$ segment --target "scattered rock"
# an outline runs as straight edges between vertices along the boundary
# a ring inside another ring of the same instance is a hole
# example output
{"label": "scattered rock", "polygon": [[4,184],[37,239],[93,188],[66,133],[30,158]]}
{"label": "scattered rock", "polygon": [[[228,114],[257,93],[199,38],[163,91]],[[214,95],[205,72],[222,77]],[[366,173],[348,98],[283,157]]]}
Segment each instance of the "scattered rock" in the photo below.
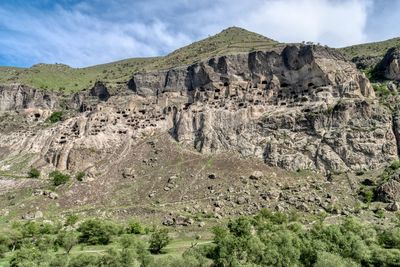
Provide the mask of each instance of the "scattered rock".
{"label": "scattered rock", "polygon": [[49,198],[52,199],[58,199],[59,198],[58,194],[54,192],[50,192],[48,195]]}
{"label": "scattered rock", "polygon": [[258,180],[262,178],[263,178],[264,174],[260,171],[255,171],[248,177],[253,180]]}
{"label": "scattered rock", "polygon": [[174,221],[173,218],[169,217],[165,217],[162,223],[162,224],[166,226],[170,226],[174,225]]}
{"label": "scattered rock", "polygon": [[216,174],[212,173],[208,175],[208,178],[211,179],[216,179],[217,178]]}
{"label": "scattered rock", "polygon": [[242,196],[241,196],[237,198],[236,203],[240,205],[247,203],[246,202],[246,198]]}
{"label": "scattered rock", "polygon": [[389,203],[386,208],[386,210],[393,212],[399,211],[400,207],[399,203],[395,201],[396,202]]}
{"label": "scattered rock", "polygon": [[386,182],[379,186],[376,190],[376,194],[377,200],[381,201],[386,202],[398,201],[400,198],[400,182],[392,178]]}
{"label": "scattered rock", "polygon": [[38,210],[38,211],[28,213],[22,216],[22,219],[27,220],[33,220],[43,218],[43,214],[42,212]]}
{"label": "scattered rock", "polygon": [[135,170],[132,168],[125,168],[123,171],[123,177],[126,179],[134,179],[135,177]]}

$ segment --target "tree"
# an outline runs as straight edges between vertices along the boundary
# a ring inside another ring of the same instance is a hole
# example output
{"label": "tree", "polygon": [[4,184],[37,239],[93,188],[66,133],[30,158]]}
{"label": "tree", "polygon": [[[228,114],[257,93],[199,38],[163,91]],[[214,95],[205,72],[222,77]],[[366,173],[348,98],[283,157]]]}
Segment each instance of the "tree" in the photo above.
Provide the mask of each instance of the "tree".
{"label": "tree", "polygon": [[61,231],[57,236],[57,238],[56,243],[66,251],[66,254],[69,254],[71,250],[78,242],[78,235],[76,232],[72,231]]}
{"label": "tree", "polygon": [[152,254],[157,254],[161,253],[162,249],[167,246],[170,242],[171,239],[170,238],[168,235],[168,230],[164,228],[165,229],[159,229],[152,233],[149,242],[149,249]]}
{"label": "tree", "polygon": [[87,243],[93,245],[101,244],[102,245],[106,245],[110,242],[113,235],[117,234],[119,230],[117,225],[110,222],[105,221],[98,219],[89,219],[82,223],[78,229],[81,234],[79,240],[83,243]]}

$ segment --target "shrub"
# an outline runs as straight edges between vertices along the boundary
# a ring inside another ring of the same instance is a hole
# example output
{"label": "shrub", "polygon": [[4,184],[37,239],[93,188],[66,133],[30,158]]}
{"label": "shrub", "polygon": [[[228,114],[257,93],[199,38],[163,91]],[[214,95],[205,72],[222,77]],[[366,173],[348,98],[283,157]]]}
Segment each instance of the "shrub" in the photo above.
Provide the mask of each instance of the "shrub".
{"label": "shrub", "polygon": [[390,166],[390,167],[392,170],[396,170],[400,169],[400,160],[395,160],[397,161],[393,161]]}
{"label": "shrub", "polygon": [[98,219],[89,219],[82,223],[78,229],[80,236],[79,241],[82,243],[86,243],[92,245],[98,245],[96,244],[106,245],[110,243],[112,236],[118,234],[119,230],[118,226],[110,222],[105,221]]}
{"label": "shrub", "polygon": [[62,173],[59,171],[54,171],[50,173],[49,176],[52,180],[54,185],[57,186],[67,183],[70,179],[70,176],[67,175]]}
{"label": "shrub", "polygon": [[28,173],[29,178],[39,178],[40,176],[40,171],[35,168],[31,168],[29,172]]}
{"label": "shrub", "polygon": [[145,229],[139,222],[135,221],[131,221],[128,225],[127,229],[127,233],[130,234],[145,234]]}
{"label": "shrub", "polygon": [[32,266],[47,266],[51,259],[50,255],[48,253],[40,251],[38,248],[30,246],[31,247],[23,247],[19,250],[18,250],[13,254],[11,259],[10,262],[10,267]]}
{"label": "shrub", "polygon": [[312,266],[317,267],[355,267],[359,265],[349,259],[345,259],[338,255],[329,253],[327,252],[322,252],[318,254],[318,257],[316,263]]}
{"label": "shrub", "polygon": [[376,210],[375,213],[376,216],[381,219],[384,218],[385,214],[383,209],[380,208]]}
{"label": "shrub", "polygon": [[68,266],[69,267],[96,267],[100,266],[99,262],[99,258],[97,256],[89,254],[87,254],[81,253],[83,254],[78,254],[78,255],[71,258],[69,263]]}
{"label": "shrub", "polygon": [[51,123],[55,123],[61,121],[63,118],[63,113],[60,111],[56,111],[54,112],[48,117],[47,121]]}
{"label": "shrub", "polygon": [[57,235],[56,244],[59,246],[63,248],[66,252],[68,255],[71,250],[78,242],[78,236],[76,232],[72,231],[62,231]]}
{"label": "shrub", "polygon": [[65,226],[71,226],[75,225],[78,220],[78,216],[75,214],[71,214],[69,215],[68,215],[65,222]]}
{"label": "shrub", "polygon": [[85,172],[78,172],[76,175],[76,180],[81,181],[82,181],[85,175]]}
{"label": "shrub", "polygon": [[167,246],[170,242],[171,239],[170,238],[168,235],[168,230],[166,229],[159,229],[157,230],[151,234],[149,242],[149,249],[152,254],[160,254],[163,248]]}

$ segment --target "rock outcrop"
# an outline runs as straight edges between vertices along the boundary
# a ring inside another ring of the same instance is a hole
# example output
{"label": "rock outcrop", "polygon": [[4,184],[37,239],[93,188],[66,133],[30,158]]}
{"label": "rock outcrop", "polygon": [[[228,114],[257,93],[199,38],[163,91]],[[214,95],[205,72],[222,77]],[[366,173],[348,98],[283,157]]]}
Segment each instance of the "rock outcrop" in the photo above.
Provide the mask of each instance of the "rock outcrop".
{"label": "rock outcrop", "polygon": [[388,50],[384,57],[379,63],[376,67],[376,71],[380,76],[390,80],[395,80],[400,81],[400,48],[395,48],[395,47]]}
{"label": "rock outcrop", "polygon": [[[233,152],[244,156],[262,157],[267,164],[293,170],[304,169],[341,171],[376,168],[397,157],[397,148],[391,114],[375,100],[374,92],[367,78],[334,50],[325,47],[288,45],[284,48],[266,52],[261,51],[244,54],[216,57],[188,66],[168,70],[135,74],[127,84],[127,90],[135,92],[127,95],[111,95],[104,84],[98,83],[88,92],[68,97],[67,106],[80,112],[53,126],[35,131],[18,131],[0,136],[1,142],[0,148],[12,151],[7,157],[19,155],[34,155],[30,161],[39,166],[51,166],[72,171],[83,170],[91,177],[98,176],[133,155],[133,147],[149,135],[168,133],[179,143],[205,153],[216,153]],[[27,98],[17,86],[15,91],[1,91],[0,102],[3,110],[24,109],[38,106],[49,109],[61,106],[56,97],[48,97],[45,92],[29,88],[31,96]],[[120,175],[125,177],[127,172],[121,171]],[[128,166],[122,166],[121,170],[127,170]]]}

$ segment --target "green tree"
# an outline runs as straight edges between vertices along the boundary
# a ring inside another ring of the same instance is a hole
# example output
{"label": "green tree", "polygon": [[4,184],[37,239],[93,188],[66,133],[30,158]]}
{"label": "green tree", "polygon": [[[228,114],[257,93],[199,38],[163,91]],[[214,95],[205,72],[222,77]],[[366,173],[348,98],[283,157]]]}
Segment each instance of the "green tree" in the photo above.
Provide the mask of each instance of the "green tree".
{"label": "green tree", "polygon": [[66,251],[66,254],[69,254],[71,250],[78,242],[78,235],[76,232],[72,231],[61,231],[57,236],[57,238],[56,243]]}
{"label": "green tree", "polygon": [[118,226],[110,222],[98,219],[89,219],[84,222],[79,226],[78,230],[80,233],[80,239],[79,237],[80,242],[95,245],[97,244],[106,245],[111,242],[111,237],[119,232]]}
{"label": "green tree", "polygon": [[152,254],[157,254],[161,253],[162,249],[167,246],[170,242],[171,240],[168,234],[168,230],[164,228],[156,230],[151,234],[149,242],[149,249]]}

